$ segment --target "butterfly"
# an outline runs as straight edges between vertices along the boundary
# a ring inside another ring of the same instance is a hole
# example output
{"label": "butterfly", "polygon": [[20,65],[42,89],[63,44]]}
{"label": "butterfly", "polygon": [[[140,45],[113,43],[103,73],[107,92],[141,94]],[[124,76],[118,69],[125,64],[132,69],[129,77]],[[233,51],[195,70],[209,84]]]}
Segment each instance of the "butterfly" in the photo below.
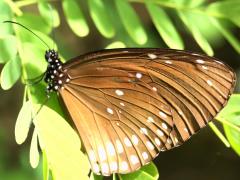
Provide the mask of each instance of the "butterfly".
{"label": "butterfly", "polygon": [[86,151],[93,172],[107,176],[113,173],[130,173],[151,162],[162,151],[169,150],[182,144],[211,121],[226,104],[234,89],[236,78],[234,71],[227,65],[215,58],[190,52],[170,49],[138,48],[124,48],[92,52],[72,59],[63,64],[56,50],[46,50],[45,58],[48,64],[44,80],[47,84],[47,93],[56,92],[64,105],[76,127]]}

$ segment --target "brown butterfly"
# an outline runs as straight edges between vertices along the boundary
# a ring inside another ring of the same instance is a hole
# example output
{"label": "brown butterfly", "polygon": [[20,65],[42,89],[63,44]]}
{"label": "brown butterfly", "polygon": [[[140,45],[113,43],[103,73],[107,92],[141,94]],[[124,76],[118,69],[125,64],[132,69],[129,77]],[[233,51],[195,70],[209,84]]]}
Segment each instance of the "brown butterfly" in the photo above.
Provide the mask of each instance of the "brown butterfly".
{"label": "brown butterfly", "polygon": [[61,61],[56,51],[52,50],[47,51],[45,57],[48,63],[48,67],[45,76],[45,81],[48,83],[47,92],[56,91],[59,95],[76,126],[87,153],[93,172],[98,174],[107,175],[114,173],[127,173],[132,172],[151,161],[162,151],[168,150],[182,144],[214,118],[217,114],[226,104],[229,97],[232,93],[236,82],[236,75],[229,66],[214,58],[185,51],[166,49],[115,49],[113,50],[105,50],[91,53],[77,57],[64,64]]}

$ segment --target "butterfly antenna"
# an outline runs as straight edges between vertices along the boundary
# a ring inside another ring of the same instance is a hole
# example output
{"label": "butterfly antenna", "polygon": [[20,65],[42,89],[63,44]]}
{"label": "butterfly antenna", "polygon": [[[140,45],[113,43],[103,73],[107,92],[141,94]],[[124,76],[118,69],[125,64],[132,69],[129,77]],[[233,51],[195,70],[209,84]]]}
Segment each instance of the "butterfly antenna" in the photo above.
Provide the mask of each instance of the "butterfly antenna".
{"label": "butterfly antenna", "polygon": [[22,27],[30,32],[37,37],[40,41],[46,45],[49,50],[50,48],[45,41],[44,41],[35,33],[31,30],[25,26],[17,22],[11,21],[5,21],[2,23],[11,23],[16,24]]}

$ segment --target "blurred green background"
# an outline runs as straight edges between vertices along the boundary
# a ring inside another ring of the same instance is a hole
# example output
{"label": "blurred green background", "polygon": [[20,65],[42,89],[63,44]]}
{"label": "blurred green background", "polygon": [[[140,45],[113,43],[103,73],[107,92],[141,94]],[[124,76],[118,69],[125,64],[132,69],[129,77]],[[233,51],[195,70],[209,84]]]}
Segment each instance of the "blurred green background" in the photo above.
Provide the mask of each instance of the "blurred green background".
{"label": "blurred green background", "polygon": [[[155,47],[184,49],[213,55],[230,65],[239,75],[240,61],[239,25],[240,19],[240,0],[217,1],[197,0],[151,0],[147,1],[141,0],[74,0],[64,1],[52,0],[48,1],[40,0],[24,0],[18,1],[0,0],[0,21],[13,20],[23,24],[30,29],[39,31],[46,35],[54,40],[62,57],[66,60],[84,53],[105,48],[116,41],[111,47]],[[213,180],[240,179],[240,158],[235,151],[225,146],[209,127],[206,127],[182,146],[160,154],[154,161],[159,171],[159,179],[168,180],[208,179]],[[38,180],[42,179],[42,170],[40,164],[35,171],[29,166],[29,149],[31,137],[20,147],[15,141],[14,132],[15,122],[19,111],[22,105],[23,93],[23,85],[18,81],[9,91],[0,90],[0,180]],[[39,58],[30,60],[37,63],[44,62],[44,52],[45,46],[30,33],[25,31],[28,37],[24,40],[16,36],[21,41],[32,42],[36,47],[27,51],[33,51],[39,47]],[[1,24],[0,41],[7,37],[11,34],[15,36],[16,31],[11,24]],[[4,45],[0,44],[0,56],[3,56],[3,52],[11,53],[14,49],[6,50]],[[8,60],[1,60],[0,71],[4,64]],[[216,125],[223,131],[221,124],[215,120]],[[47,40],[48,46],[53,47],[52,42]],[[239,93],[239,86],[237,85],[235,93]],[[9,48],[17,48],[16,44],[11,47]],[[49,9],[48,3],[53,6]]]}

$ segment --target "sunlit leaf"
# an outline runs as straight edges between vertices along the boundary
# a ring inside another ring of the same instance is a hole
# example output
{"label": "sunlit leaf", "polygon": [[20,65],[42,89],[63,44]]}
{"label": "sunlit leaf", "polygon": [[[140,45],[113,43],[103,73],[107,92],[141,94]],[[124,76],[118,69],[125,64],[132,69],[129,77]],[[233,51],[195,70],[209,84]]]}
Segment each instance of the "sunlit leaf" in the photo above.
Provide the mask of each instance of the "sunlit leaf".
{"label": "sunlit leaf", "polygon": [[141,45],[145,44],[147,41],[147,35],[143,26],[142,25],[138,16],[132,7],[127,0],[115,0],[116,7],[119,14],[122,22],[126,30],[132,39],[137,43]]}
{"label": "sunlit leaf", "polygon": [[226,39],[233,47],[239,54],[240,52],[240,42],[235,36],[228,28],[223,26],[220,21],[217,20],[213,18],[211,18],[212,23],[215,25],[215,26],[222,34]]}
{"label": "sunlit leaf", "polygon": [[42,152],[43,164],[43,180],[49,180],[49,168],[46,154],[44,150],[42,148]]}
{"label": "sunlit leaf", "polygon": [[144,166],[139,170],[135,172],[127,174],[123,174],[119,175],[120,180],[128,180],[132,179],[137,180],[158,180],[159,178],[158,170],[157,169],[155,165],[153,164],[155,163],[151,163],[149,164]]}
{"label": "sunlit leaf", "polygon": [[217,1],[213,3],[210,4],[207,8],[207,13],[209,13],[211,15],[215,15],[221,17],[226,18],[230,20],[234,23],[239,27],[240,27],[240,1],[238,0],[229,0],[227,1]]}
{"label": "sunlit leaf", "polygon": [[[4,21],[11,20],[12,18],[12,13],[10,8],[6,2],[4,1],[0,1],[0,7],[1,11],[0,16],[0,22],[2,23]],[[0,33],[0,37],[4,37],[6,35],[12,34],[13,32],[12,24],[6,23],[5,24],[1,24]]]}
{"label": "sunlit leaf", "polygon": [[22,107],[18,115],[15,126],[15,137],[16,141],[18,144],[22,144],[26,139],[28,135],[29,130],[32,120],[31,102],[29,101],[25,101],[27,102],[24,102]]}
{"label": "sunlit leaf", "polygon": [[[226,124],[224,124],[224,130],[227,137],[231,145],[231,146],[240,157],[240,131],[236,131],[238,130],[232,128]],[[238,111],[239,113],[237,114],[234,115],[236,116],[231,116],[231,118],[227,118],[228,121],[240,127],[240,121],[239,123],[240,116],[240,111]]]}
{"label": "sunlit leaf", "polygon": [[116,41],[108,45],[105,49],[110,49],[121,48],[125,48],[126,46],[123,42],[119,41]]}
{"label": "sunlit leaf", "polygon": [[[16,17],[16,21],[21,24],[22,24],[28,28],[32,30],[37,30],[45,34],[48,34],[52,29],[50,24],[49,26],[48,22],[47,24],[44,18],[38,15],[37,15],[30,13],[25,13],[21,16]],[[29,36],[31,35],[29,34],[28,34]]]}
{"label": "sunlit leaf", "polygon": [[239,113],[240,114],[239,104],[240,100],[240,95],[238,94],[235,94],[231,95],[231,96],[228,102],[228,103],[225,108],[221,111],[220,112],[217,117],[223,118],[225,119],[232,115],[233,114]]}
{"label": "sunlit leaf", "polygon": [[52,169],[54,175],[57,180],[64,180],[68,179],[75,180],[81,179],[82,180],[89,179],[88,174],[90,169],[88,160],[86,156],[80,151],[81,145],[79,137],[69,124],[60,116],[56,112],[45,106],[44,105],[42,109],[39,113],[37,117],[34,122],[35,126],[37,130],[39,139],[41,140],[45,149],[44,149],[46,153],[48,161],[51,166],[51,171]]}
{"label": "sunlit leaf", "polygon": [[20,60],[17,56],[16,58],[9,61],[5,64],[2,70],[1,75],[1,87],[5,90],[7,90],[11,88],[16,82],[20,77],[21,75],[21,67]]}
{"label": "sunlit leaf", "polygon": [[152,3],[146,3],[146,6],[151,17],[155,26],[163,39],[167,45],[171,48],[176,49],[184,49],[183,41],[178,33],[171,20],[165,12],[161,7]]}
{"label": "sunlit leaf", "polygon": [[31,143],[30,148],[30,163],[32,168],[36,168],[38,166],[39,162],[39,156],[38,145],[38,141],[37,132],[35,128],[34,130]]}
{"label": "sunlit leaf", "polygon": [[115,30],[110,18],[109,19],[110,13],[109,15],[108,11],[105,6],[103,1],[101,0],[88,0],[88,2],[90,14],[96,26],[99,31],[104,37],[109,38],[113,37],[115,34]]}
{"label": "sunlit leaf", "polygon": [[63,0],[62,4],[64,13],[66,17],[66,19],[70,27],[74,33],[80,37],[83,37],[88,35],[89,33],[89,28],[86,21],[81,9],[80,8],[78,1],[74,0]]}
{"label": "sunlit leaf", "polygon": [[40,0],[38,3],[38,8],[41,15],[50,26],[57,27],[60,25],[60,18],[57,10],[46,1],[44,0]]}
{"label": "sunlit leaf", "polygon": [[95,173],[91,172],[90,179],[91,180],[103,180],[103,176],[94,174]]}
{"label": "sunlit leaf", "polygon": [[0,56],[0,63],[4,63],[8,61],[16,58],[17,50],[17,42],[15,37],[11,35],[7,35],[9,36],[6,36],[2,39],[0,39],[0,51],[1,49]]}
{"label": "sunlit leaf", "polygon": [[210,45],[206,39],[202,34],[195,24],[197,22],[193,21],[192,21],[191,17],[191,13],[183,13],[179,11],[178,13],[180,17],[186,26],[190,31],[192,34],[194,38],[198,44],[202,49],[204,51],[210,56],[212,56],[214,53],[211,46]]}

